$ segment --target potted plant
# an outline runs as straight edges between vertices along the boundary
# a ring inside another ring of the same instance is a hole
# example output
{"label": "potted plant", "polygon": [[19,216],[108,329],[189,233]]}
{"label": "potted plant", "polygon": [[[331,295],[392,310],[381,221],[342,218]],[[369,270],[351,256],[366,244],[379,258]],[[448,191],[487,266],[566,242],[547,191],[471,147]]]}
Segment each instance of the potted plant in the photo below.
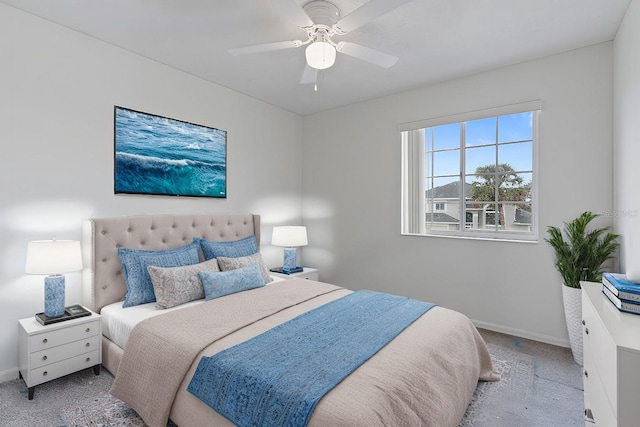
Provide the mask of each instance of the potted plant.
{"label": "potted plant", "polygon": [[556,227],[550,226],[546,229],[550,237],[545,240],[555,249],[556,261],[555,266],[562,276],[563,282],[563,299],[566,321],[574,360],[582,366],[583,362],[581,321],[582,319],[580,281],[601,282],[602,267],[605,262],[612,257],[619,245],[617,241],[619,234],[609,233],[609,226],[589,230],[588,226],[598,215],[587,210],[571,222],[565,223],[564,232],[567,238],[565,242],[562,231]]}

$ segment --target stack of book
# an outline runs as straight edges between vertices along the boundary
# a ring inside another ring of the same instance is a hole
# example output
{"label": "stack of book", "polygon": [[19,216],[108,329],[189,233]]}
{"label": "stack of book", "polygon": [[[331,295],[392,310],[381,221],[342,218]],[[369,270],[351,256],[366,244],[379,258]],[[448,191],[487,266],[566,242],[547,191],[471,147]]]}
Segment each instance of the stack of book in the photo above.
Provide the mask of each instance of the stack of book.
{"label": "stack of book", "polygon": [[640,283],[628,280],[624,274],[612,273],[604,273],[602,277],[603,287],[603,292],[614,305],[621,311],[636,314],[640,314]]}
{"label": "stack of book", "polygon": [[297,266],[295,267],[291,267],[289,268],[285,267],[281,267],[271,268],[270,271],[273,272],[287,274],[291,274],[301,272],[305,271],[303,270],[305,269],[301,266]]}

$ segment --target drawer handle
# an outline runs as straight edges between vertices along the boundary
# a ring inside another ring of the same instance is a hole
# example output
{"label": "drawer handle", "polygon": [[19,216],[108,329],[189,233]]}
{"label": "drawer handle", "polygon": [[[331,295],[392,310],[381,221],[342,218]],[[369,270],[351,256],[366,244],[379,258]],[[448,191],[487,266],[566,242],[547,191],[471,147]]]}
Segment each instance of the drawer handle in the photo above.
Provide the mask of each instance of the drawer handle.
{"label": "drawer handle", "polygon": [[86,362],[89,362],[91,360],[90,357],[87,357],[86,360]]}
{"label": "drawer handle", "polygon": [[85,332],[88,332],[86,333],[90,332],[91,329],[89,327],[87,328],[86,328]]}
{"label": "drawer handle", "polygon": [[585,377],[588,378],[588,372],[586,369],[584,372]]}
{"label": "drawer handle", "polygon": [[85,345],[86,347],[90,347],[90,343],[88,341]]}
{"label": "drawer handle", "polygon": [[41,341],[46,344],[47,342],[48,344],[48,339],[46,338],[45,338]]}
{"label": "drawer handle", "polygon": [[43,376],[47,376],[48,374],[47,370],[46,372],[45,370],[43,373]]}
{"label": "drawer handle", "polygon": [[585,410],[585,416],[591,420],[593,420],[594,419],[592,410],[588,408],[586,409]]}
{"label": "drawer handle", "polygon": [[45,354],[42,358],[42,360],[46,361],[48,358]]}
{"label": "drawer handle", "polygon": [[589,332],[588,328],[585,328],[585,334],[587,334],[588,336]]}
{"label": "drawer handle", "polygon": [[582,325],[586,325],[586,323],[584,319],[582,321]]}

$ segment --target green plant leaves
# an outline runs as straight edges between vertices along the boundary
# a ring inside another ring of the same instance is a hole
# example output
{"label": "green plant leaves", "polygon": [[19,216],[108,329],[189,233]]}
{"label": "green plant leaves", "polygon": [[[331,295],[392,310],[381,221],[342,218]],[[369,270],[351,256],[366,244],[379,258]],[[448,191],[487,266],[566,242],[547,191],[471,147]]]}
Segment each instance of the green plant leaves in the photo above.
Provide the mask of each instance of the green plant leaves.
{"label": "green plant leaves", "polygon": [[585,210],[577,219],[565,224],[564,233],[568,238],[565,242],[561,229],[551,226],[546,229],[550,237],[545,239],[555,250],[556,258],[556,268],[560,273],[566,286],[580,289],[580,281],[601,282],[602,266],[605,261],[610,259],[619,245],[617,241],[619,234],[609,233],[610,226],[588,230],[588,226],[598,215]]}

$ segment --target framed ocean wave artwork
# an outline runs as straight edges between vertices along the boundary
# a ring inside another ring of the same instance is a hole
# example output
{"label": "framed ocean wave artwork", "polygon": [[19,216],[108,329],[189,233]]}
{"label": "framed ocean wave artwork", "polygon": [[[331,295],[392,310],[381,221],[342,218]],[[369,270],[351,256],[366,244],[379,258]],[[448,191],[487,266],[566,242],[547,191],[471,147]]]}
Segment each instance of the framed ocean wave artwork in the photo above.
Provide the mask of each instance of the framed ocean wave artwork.
{"label": "framed ocean wave artwork", "polygon": [[226,198],[226,155],[227,133],[223,130],[115,106],[114,111],[114,193]]}

